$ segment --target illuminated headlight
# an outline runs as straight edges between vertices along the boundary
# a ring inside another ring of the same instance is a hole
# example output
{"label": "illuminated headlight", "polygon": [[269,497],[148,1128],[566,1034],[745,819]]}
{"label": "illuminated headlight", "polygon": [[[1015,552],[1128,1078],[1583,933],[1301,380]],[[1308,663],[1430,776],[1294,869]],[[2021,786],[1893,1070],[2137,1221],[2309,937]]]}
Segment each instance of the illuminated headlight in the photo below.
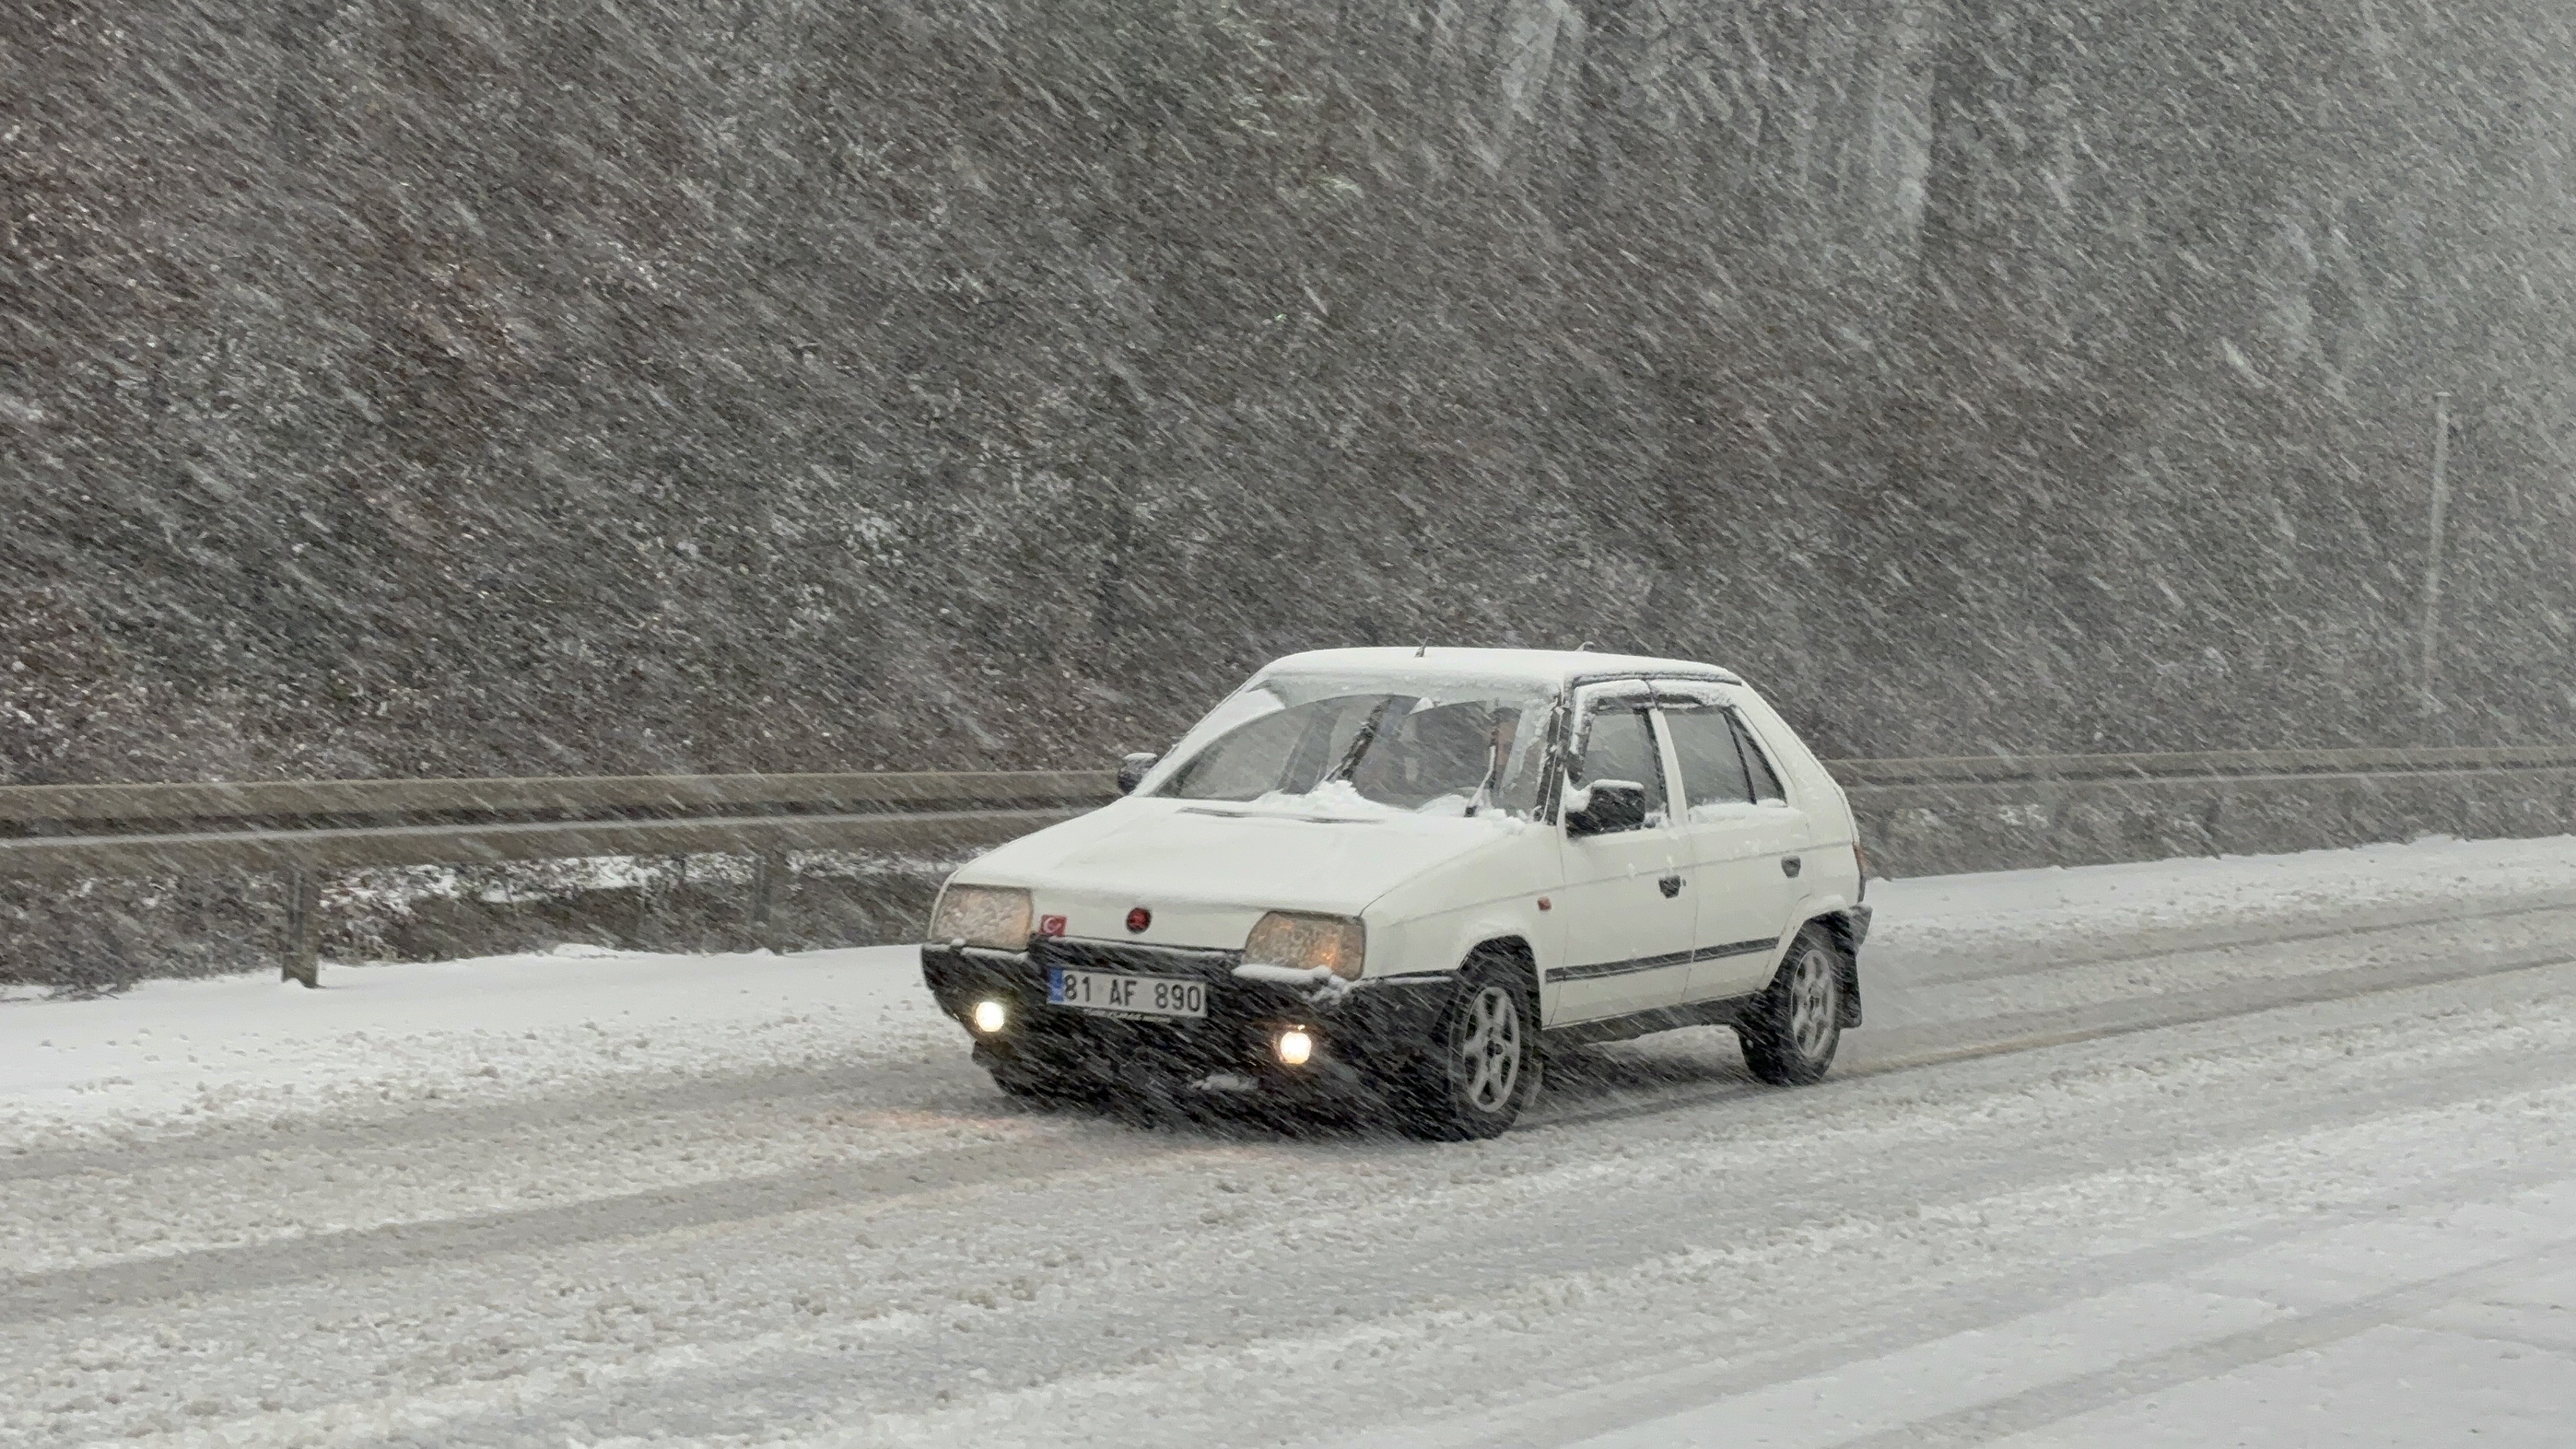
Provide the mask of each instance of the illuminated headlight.
{"label": "illuminated headlight", "polygon": [[1323,969],[1345,979],[1359,979],[1364,963],[1365,933],[1362,922],[1357,918],[1273,911],[1260,918],[1250,933],[1245,948],[1246,962],[1303,969]]}
{"label": "illuminated headlight", "polygon": [[986,1035],[999,1034],[1008,1023],[1008,1012],[1003,1003],[997,1000],[985,999],[976,1003],[971,1012],[972,1025],[977,1032]]}
{"label": "illuminated headlight", "polygon": [[943,892],[934,912],[928,939],[939,944],[962,942],[967,945],[1018,951],[1026,948],[1030,939],[1031,897],[1026,889],[952,885]]}
{"label": "illuminated headlight", "polygon": [[1305,1065],[1311,1060],[1314,1050],[1314,1039],[1311,1033],[1302,1027],[1282,1031],[1276,1039],[1275,1048],[1278,1059],[1287,1067],[1300,1067]]}

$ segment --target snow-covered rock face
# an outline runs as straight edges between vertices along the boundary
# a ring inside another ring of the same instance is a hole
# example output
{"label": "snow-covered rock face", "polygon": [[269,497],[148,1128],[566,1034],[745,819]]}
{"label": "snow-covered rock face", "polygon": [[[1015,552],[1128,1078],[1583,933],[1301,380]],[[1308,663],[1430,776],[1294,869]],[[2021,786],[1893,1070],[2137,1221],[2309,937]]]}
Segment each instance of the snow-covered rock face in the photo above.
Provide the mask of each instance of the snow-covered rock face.
{"label": "snow-covered rock face", "polygon": [[[2466,25],[2452,6],[1921,4],[1579,6],[1544,0],[1321,7],[1304,0],[1003,0],[973,5],[339,4],[268,6],[252,37],[217,8],[137,1],[116,24],[13,22],[0,63],[0,265],[13,332],[0,406],[0,771],[361,775],[1086,763],[1166,741],[1187,710],[1266,655],[1322,642],[1475,637],[1727,654],[1832,755],[2329,743],[2554,734],[2566,716],[2568,461],[2576,264],[2561,220],[2576,50],[2561,0],[2505,0]],[[2435,390],[2458,420],[2439,722],[2412,709]]]}

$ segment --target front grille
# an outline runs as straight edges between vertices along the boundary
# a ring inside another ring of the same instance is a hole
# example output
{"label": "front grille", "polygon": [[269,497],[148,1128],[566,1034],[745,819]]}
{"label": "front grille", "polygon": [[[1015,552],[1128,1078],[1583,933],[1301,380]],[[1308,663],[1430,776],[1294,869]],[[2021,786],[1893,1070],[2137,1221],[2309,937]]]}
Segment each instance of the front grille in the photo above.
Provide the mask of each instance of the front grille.
{"label": "front grille", "polygon": [[1123,971],[1214,980],[1228,976],[1243,957],[1240,951],[1179,948],[1060,938],[1040,938],[1031,945],[1030,957],[1042,969],[1049,966]]}

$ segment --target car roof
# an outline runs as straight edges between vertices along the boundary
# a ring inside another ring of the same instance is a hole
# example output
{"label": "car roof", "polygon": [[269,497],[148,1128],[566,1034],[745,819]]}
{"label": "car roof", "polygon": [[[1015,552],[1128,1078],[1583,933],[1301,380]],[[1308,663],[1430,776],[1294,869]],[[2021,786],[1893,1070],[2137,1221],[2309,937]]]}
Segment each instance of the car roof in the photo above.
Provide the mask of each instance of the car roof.
{"label": "car roof", "polygon": [[1730,671],[1703,662],[1578,650],[1551,650],[1399,646],[1317,650],[1286,656],[1265,667],[1261,674],[1298,673],[1383,674],[1391,677],[1520,681],[1558,686],[1589,678],[1646,675],[1704,678],[1738,685],[1744,681]]}

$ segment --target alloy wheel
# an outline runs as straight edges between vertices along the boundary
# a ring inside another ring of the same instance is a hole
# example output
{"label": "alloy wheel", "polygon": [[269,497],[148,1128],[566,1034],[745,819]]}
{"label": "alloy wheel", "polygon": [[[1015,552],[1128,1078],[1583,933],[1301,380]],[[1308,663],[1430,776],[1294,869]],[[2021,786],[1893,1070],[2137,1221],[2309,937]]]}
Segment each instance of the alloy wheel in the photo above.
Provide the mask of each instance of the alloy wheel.
{"label": "alloy wheel", "polygon": [[1790,1036],[1799,1053],[1811,1061],[1824,1054],[1839,1016],[1838,990],[1833,964],[1822,951],[1811,948],[1802,951],[1789,979]]}
{"label": "alloy wheel", "polygon": [[1480,1112],[1502,1112],[1513,1099],[1524,1057],[1522,1015],[1514,995],[1501,985],[1484,985],[1470,1003],[1457,1049],[1465,1099]]}

